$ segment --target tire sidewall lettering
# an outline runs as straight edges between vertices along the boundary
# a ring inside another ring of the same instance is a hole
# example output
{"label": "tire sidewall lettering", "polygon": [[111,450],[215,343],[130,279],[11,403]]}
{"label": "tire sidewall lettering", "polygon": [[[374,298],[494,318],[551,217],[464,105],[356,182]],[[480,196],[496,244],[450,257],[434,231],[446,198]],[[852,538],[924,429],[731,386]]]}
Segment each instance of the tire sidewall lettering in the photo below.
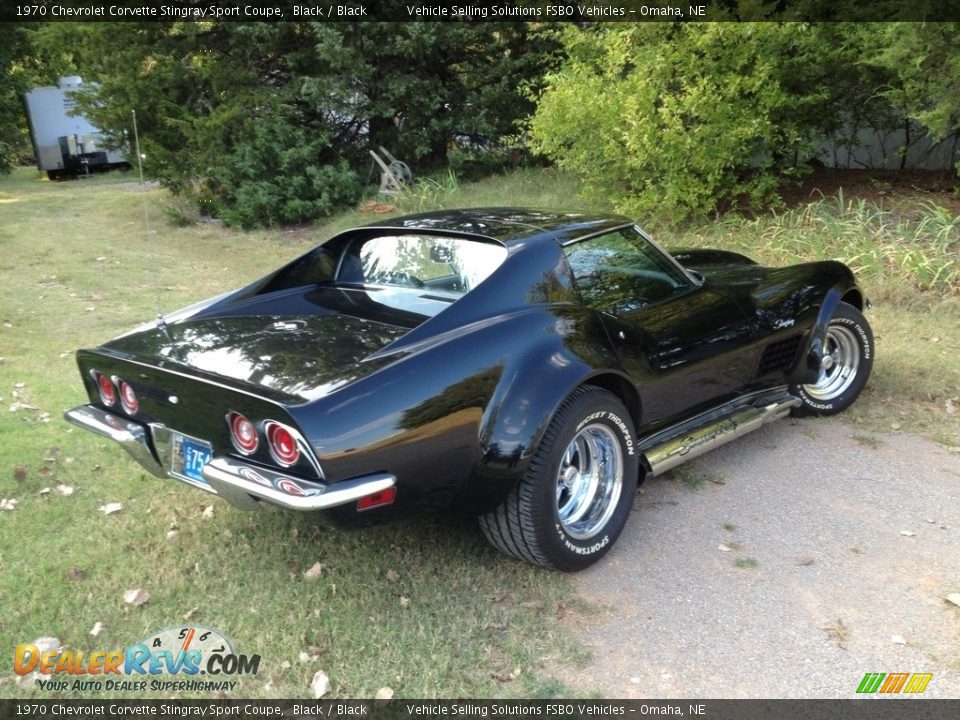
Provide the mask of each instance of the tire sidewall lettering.
{"label": "tire sidewall lettering", "polygon": [[581,545],[570,539],[559,523],[555,523],[555,528],[559,539],[568,550],[578,555],[585,556],[594,554],[606,548],[610,543],[609,535],[605,533],[600,539],[585,545]]}
{"label": "tire sidewall lettering", "polygon": [[831,324],[841,324],[850,328],[856,332],[860,339],[861,343],[861,350],[866,361],[872,359],[872,344],[870,338],[864,328],[854,319],[842,317],[832,319]]}
{"label": "tire sidewall lettering", "polygon": [[608,421],[608,424],[617,429],[624,441],[624,449],[627,455],[632,456],[635,454],[635,444],[632,433],[628,426],[620,416],[614,413],[607,411],[598,411],[588,415],[574,428],[574,435],[588,425],[604,420]]}

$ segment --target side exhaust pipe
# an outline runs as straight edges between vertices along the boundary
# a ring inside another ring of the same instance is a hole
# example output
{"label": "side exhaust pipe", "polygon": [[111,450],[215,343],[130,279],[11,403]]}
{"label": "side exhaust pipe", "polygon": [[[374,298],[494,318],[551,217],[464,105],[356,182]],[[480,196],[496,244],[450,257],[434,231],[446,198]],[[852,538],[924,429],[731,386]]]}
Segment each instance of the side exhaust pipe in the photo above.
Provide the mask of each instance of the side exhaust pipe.
{"label": "side exhaust pipe", "polygon": [[726,416],[710,421],[699,427],[695,427],[678,436],[655,445],[643,452],[651,469],[651,475],[657,476],[681,464],[742,436],[788,414],[791,408],[800,405],[799,399],[790,397],[761,407],[748,407],[737,410]]}

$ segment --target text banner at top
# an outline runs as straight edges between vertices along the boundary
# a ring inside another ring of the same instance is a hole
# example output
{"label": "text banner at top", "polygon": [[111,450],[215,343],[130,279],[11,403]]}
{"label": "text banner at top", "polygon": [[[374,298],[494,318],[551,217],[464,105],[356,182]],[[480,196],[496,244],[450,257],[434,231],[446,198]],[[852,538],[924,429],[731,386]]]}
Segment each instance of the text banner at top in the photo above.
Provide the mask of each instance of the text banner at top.
{"label": "text banner at top", "polygon": [[861,0],[782,0],[767,3],[732,0],[689,0],[682,2],[667,0],[623,0],[564,3],[521,0],[462,2],[419,2],[412,0],[369,0],[346,2],[280,0],[261,2],[226,0],[7,0],[0,4],[0,22],[180,22],[265,22],[492,22],[515,21],[555,22],[666,22],[819,21],[828,22],[851,21],[920,21],[933,22],[960,21],[960,0],[872,0],[868,3]]}

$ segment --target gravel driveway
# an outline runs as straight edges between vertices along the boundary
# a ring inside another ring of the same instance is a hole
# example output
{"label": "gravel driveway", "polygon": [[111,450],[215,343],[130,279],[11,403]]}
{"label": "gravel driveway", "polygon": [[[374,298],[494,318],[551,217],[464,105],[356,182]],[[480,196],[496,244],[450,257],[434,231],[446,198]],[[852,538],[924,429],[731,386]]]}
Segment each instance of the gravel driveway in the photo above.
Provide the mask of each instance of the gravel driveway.
{"label": "gravel driveway", "polygon": [[960,455],[907,434],[874,435],[837,420],[789,420],[759,430],[643,486],[624,534],[602,562],[573,577],[580,595],[603,610],[564,620],[594,653],[588,668],[558,675],[574,688],[612,698],[851,698],[866,672],[933,672],[925,697],[960,697],[960,609],[944,598],[960,591]]}

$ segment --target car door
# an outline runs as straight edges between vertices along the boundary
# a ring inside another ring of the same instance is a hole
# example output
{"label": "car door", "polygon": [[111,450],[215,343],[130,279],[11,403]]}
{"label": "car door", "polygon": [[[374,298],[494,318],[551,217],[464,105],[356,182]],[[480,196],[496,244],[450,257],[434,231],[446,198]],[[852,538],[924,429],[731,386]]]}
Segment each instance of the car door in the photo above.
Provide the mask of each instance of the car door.
{"label": "car door", "polygon": [[599,312],[624,369],[640,390],[643,426],[661,425],[732,398],[748,383],[755,363],[752,328],[745,313],[731,297],[692,276],[635,227],[608,232],[566,245],[564,249],[583,301]]}

